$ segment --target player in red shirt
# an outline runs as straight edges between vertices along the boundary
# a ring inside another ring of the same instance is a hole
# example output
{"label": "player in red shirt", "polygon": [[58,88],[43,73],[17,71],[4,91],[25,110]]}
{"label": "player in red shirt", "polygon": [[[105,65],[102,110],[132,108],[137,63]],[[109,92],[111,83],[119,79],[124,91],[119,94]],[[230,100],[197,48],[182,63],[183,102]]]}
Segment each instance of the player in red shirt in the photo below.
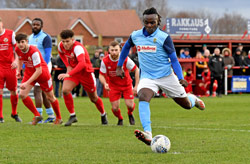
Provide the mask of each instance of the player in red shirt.
{"label": "player in red shirt", "polygon": [[15,50],[18,56],[18,61],[17,78],[21,78],[21,76],[20,72],[22,68],[23,63],[25,64],[25,68],[24,75],[22,82],[20,86],[20,97],[22,100],[24,104],[35,116],[34,120],[32,122],[33,125],[35,125],[40,121],[42,120],[42,117],[38,111],[37,111],[35,106],[32,100],[28,95],[31,89],[32,89],[36,82],[40,84],[42,90],[43,90],[51,104],[55,113],[56,113],[56,119],[53,124],[61,124],[62,122],[58,100],[55,97],[53,93],[53,88],[51,76],[48,69],[47,65],[42,56],[39,50],[34,46],[28,44],[28,42],[27,35],[25,34],[19,33],[15,38],[17,42],[17,46]]}
{"label": "player in red shirt", "polygon": [[[206,96],[209,96],[210,95],[210,91],[208,90],[210,90],[210,86],[211,72],[210,73],[209,68],[205,68],[203,72],[202,73],[202,82],[203,84],[201,88],[204,90]],[[216,79],[213,85],[213,92],[212,96],[215,97],[216,95],[216,90],[218,86],[217,80]]]}
{"label": "player in red shirt", "polygon": [[[135,121],[132,112],[134,111],[135,107],[134,98],[134,94],[136,94],[137,88],[139,81],[139,71],[137,67],[133,61],[129,58],[127,57],[123,65],[124,75],[125,75],[123,78],[116,76],[116,70],[118,61],[120,54],[121,48],[118,42],[116,41],[112,41],[109,46],[109,49],[110,55],[106,56],[101,63],[99,78],[104,87],[108,92],[109,90],[109,99],[111,103],[112,107],[112,111],[114,115],[118,118],[118,124],[116,125],[123,125],[123,118],[121,114],[120,107],[119,109],[121,95],[123,95],[128,111],[128,113],[130,125],[134,125]],[[135,71],[135,87],[133,88],[132,84],[132,80],[130,76],[129,71]],[[105,74],[108,79],[106,82],[105,76]]]}
{"label": "player in red shirt", "polygon": [[185,77],[183,78],[188,82],[188,86],[186,87],[185,88],[186,93],[193,93],[192,84],[193,86],[194,76],[191,69],[189,68],[187,71],[187,73]]}
{"label": "player in red shirt", "polygon": [[60,33],[61,41],[58,46],[58,51],[61,58],[67,68],[67,72],[59,75],[58,78],[60,80],[64,80],[62,90],[65,103],[67,108],[70,113],[70,117],[67,123],[65,123],[65,126],[69,126],[73,123],[77,122],[77,120],[74,108],[74,104],[71,92],[73,88],[75,88],[79,83],[83,86],[89,97],[92,103],[94,103],[101,114],[101,120],[103,125],[108,124],[107,117],[102,100],[97,94],[96,87],[96,83],[93,69],[90,60],[89,55],[85,47],[80,43],[74,40],[73,35],[74,37],[74,32],[71,30],[64,30]]}
{"label": "player in red shirt", "polygon": [[15,34],[12,30],[4,29],[2,20],[0,17],[0,68],[0,123],[4,123],[3,114],[3,103],[2,101],[4,84],[6,84],[6,88],[10,91],[10,98],[12,109],[11,117],[15,119],[17,123],[23,121],[18,117],[17,110],[18,97],[17,90],[17,85],[16,72],[17,62],[14,58],[14,48],[16,43],[15,38]]}

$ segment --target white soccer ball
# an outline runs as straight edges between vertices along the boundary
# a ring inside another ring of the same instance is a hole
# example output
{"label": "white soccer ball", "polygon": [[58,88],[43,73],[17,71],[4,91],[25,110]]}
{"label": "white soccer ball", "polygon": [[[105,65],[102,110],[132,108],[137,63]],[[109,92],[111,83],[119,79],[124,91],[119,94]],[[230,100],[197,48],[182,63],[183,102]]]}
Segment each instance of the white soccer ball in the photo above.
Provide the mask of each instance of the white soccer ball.
{"label": "white soccer ball", "polygon": [[165,153],[169,152],[171,145],[169,138],[163,135],[157,135],[152,139],[151,144],[151,148],[153,152],[158,153]]}

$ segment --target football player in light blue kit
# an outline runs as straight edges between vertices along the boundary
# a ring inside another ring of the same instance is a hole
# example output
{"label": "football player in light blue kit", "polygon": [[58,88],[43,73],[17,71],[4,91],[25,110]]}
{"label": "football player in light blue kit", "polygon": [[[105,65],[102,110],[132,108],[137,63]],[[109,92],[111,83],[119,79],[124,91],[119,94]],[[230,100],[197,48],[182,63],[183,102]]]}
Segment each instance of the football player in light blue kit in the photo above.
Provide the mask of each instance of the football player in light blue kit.
{"label": "football player in light blue kit", "polygon": [[[43,57],[43,58],[47,64],[50,72],[51,72],[52,66],[51,60],[52,42],[51,38],[47,33],[43,32],[42,27],[43,27],[43,23],[42,19],[38,18],[36,18],[32,20],[32,34],[29,38],[29,44],[37,46]],[[42,110],[42,105],[43,103],[46,109],[46,113],[48,114],[48,118],[43,122],[46,123],[53,122],[55,118],[53,110],[51,107],[50,103],[47,99],[45,94],[42,91],[39,84],[37,82],[34,87],[34,94],[36,107],[39,113],[42,115],[43,109]]]}
{"label": "football player in light blue kit", "polygon": [[150,8],[144,11],[143,16],[144,27],[140,30],[133,32],[128,40],[125,44],[123,48],[119,59],[118,66],[116,71],[117,75],[122,77],[124,73],[122,67],[124,61],[128,54],[130,47],[136,46],[139,59],[140,69],[140,79],[137,91],[139,99],[139,114],[140,118],[144,131],[135,130],[135,136],[140,140],[146,144],[150,145],[152,138],[152,133],[150,115],[150,101],[158,91],[160,88],[179,105],[186,109],[190,109],[195,106],[201,110],[205,110],[205,105],[203,101],[191,94],[186,94],[184,87],[186,87],[188,84],[186,80],[184,80],[181,67],[177,58],[176,52],[171,38],[167,33],[159,29],[160,21],[161,16],[160,16],[155,8]]}

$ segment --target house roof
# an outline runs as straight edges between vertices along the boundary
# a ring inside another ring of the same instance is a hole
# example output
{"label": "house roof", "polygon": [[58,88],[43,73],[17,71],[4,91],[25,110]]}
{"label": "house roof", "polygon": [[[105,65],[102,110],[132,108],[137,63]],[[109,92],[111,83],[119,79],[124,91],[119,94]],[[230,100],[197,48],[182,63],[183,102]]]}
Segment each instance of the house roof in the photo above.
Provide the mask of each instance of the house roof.
{"label": "house roof", "polygon": [[53,36],[57,36],[62,30],[70,28],[73,29],[76,24],[81,23],[91,34],[94,37],[101,35],[104,37],[125,37],[129,36],[132,31],[140,29],[142,26],[141,22],[135,10],[69,10],[47,9],[0,9],[0,16],[2,19],[5,28],[11,29],[17,31],[27,22],[31,23],[31,20],[37,17],[41,18],[44,22],[43,30]]}

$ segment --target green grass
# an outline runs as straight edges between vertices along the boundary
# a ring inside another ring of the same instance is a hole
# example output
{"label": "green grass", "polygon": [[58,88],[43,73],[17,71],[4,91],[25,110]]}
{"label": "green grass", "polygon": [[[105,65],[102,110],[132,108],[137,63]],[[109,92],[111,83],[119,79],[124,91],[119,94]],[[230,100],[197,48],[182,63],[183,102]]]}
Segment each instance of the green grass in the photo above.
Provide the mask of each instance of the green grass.
{"label": "green grass", "polygon": [[[111,111],[111,107],[108,99],[103,99],[106,110],[108,114],[109,126],[101,126],[100,116],[94,105],[86,98],[74,98],[77,117],[79,122],[71,127],[57,126],[49,124],[42,124],[35,126],[29,125],[28,122],[32,120],[33,115],[26,109],[21,101],[19,101],[18,110],[20,117],[24,120],[21,124],[16,122],[10,117],[11,109],[9,99],[3,99],[4,109],[4,115],[5,123],[0,124],[0,163],[6,163],[10,164],[15,163],[57,163],[59,164],[80,163],[161,163],[193,164],[199,163],[203,164],[218,163],[222,164],[227,163],[250,163],[250,108],[249,101],[250,95],[231,95],[220,98],[203,98],[206,104],[206,111],[200,111],[195,108],[188,111],[179,107],[172,99],[156,98],[151,101],[151,117],[153,131],[153,135],[162,134],[168,136],[171,141],[171,148],[169,153],[165,154],[157,154],[152,152],[150,148],[135,138],[133,134],[134,129],[142,129],[139,119],[137,106],[134,113],[136,121],[136,126],[129,126],[125,105],[123,99],[121,102],[121,108],[124,119],[124,126],[120,127],[116,126],[117,120],[113,115]],[[68,121],[69,114],[64,104],[63,99],[59,98],[62,115],[64,122]],[[138,106],[138,100],[136,102]]]}

